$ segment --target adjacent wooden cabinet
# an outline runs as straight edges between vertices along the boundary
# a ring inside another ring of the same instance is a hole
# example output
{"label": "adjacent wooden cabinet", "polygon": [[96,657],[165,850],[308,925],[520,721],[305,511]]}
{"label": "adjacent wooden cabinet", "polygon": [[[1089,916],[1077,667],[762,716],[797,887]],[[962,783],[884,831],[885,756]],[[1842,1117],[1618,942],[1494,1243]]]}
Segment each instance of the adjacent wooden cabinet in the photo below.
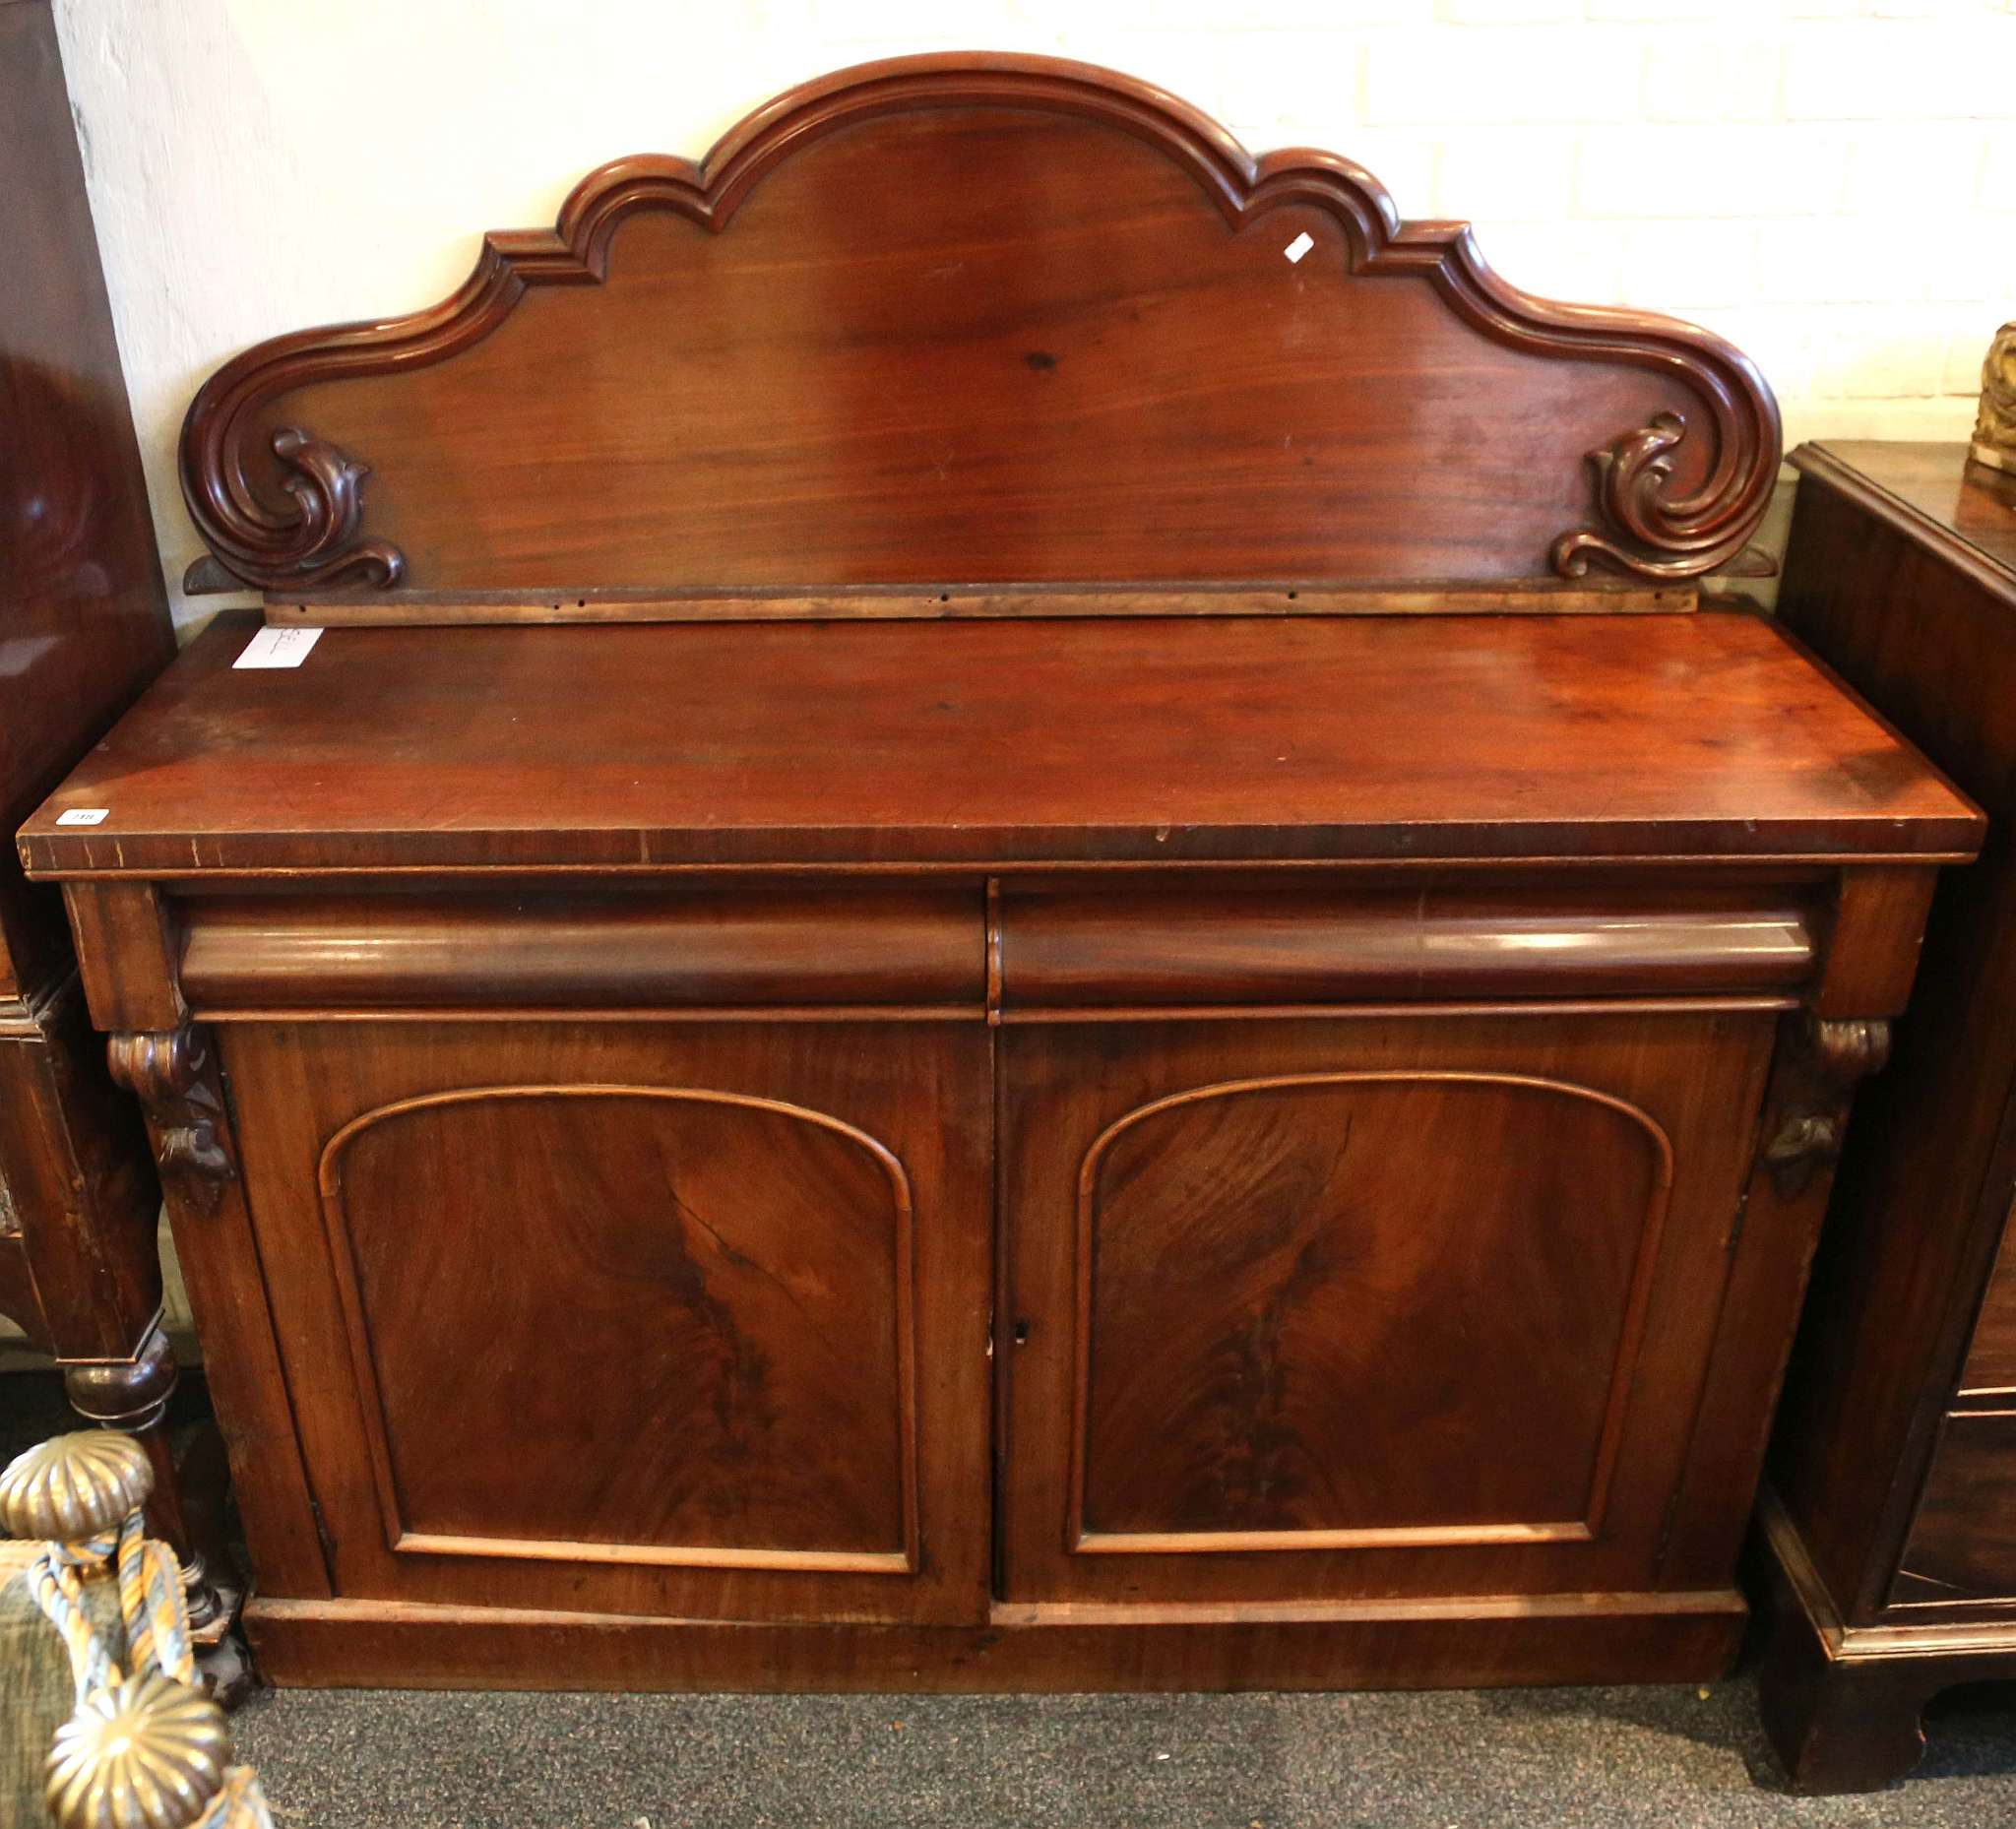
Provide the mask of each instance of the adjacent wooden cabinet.
{"label": "adjacent wooden cabinet", "polygon": [[260,620],[222,616],[21,831],[29,870],[65,892],[94,1018],[150,1117],[260,1579],[247,1629],[280,1681],[836,1688],[1151,1688],[1706,1677],[1732,1658],[1746,1614],[1733,1578],[1796,1308],[1856,1085],[1881,1065],[1938,870],[1979,848],[1978,812],[1767,620],[1702,607],[1699,575],[1744,559],[1778,466],[1777,410],[1754,367],[1708,333],[1644,314],[1549,305],[1497,281],[1460,225],[1407,224],[1360,167],[1314,152],[1256,158],[1161,91],[1072,64],[975,54],[844,71],[762,107],[700,162],[638,158],[591,175],[551,230],[492,235],[469,286],[431,312],[262,344],[207,382],[184,428],[183,487],[210,551],[189,582],[262,589],[266,627],[322,629],[285,666],[237,666]]}
{"label": "adjacent wooden cabinet", "polygon": [[[46,0],[0,3],[0,813],[11,831],[172,658],[174,641],[53,20]],[[68,1396],[84,1418],[137,1431],[157,1470],[152,1523],[183,1554],[199,1635],[214,1644],[224,1630],[224,1608],[203,1568],[204,1507],[187,1507],[161,1423],[178,1376],[163,1321],[158,1241],[160,1196],[138,1108],[110,1081],[87,1013],[59,896],[27,882],[12,855],[0,862],[0,1310],[62,1367]]]}
{"label": "adjacent wooden cabinet", "polygon": [[1872,1088],[1843,1172],[1776,1446],[1765,1514],[1780,1617],[1765,1685],[1766,1716],[1797,1783],[1812,1792],[1873,1788],[1907,1771],[1922,1750],[1922,1711],[1936,1691],[1958,1682],[2016,1675],[2016,854],[2010,835],[2016,800],[2016,480],[1968,462],[1964,445],[1852,443],[1804,446],[1793,455],[1801,476],[1781,607],[1784,619],[1988,809],[1995,822],[1981,863],[1944,883],[1928,930],[1922,986],[1900,1033],[1897,1069]]}

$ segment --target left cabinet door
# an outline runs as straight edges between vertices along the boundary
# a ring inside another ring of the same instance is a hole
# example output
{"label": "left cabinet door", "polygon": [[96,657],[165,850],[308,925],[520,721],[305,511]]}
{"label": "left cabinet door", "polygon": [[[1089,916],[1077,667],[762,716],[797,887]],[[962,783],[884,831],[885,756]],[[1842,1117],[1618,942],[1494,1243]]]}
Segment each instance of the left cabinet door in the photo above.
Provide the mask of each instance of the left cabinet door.
{"label": "left cabinet door", "polygon": [[988,1554],[989,1046],[983,1025],[960,1022],[353,1021],[220,1025],[255,1235],[339,1596],[719,1618],[961,1621],[985,1615]]}

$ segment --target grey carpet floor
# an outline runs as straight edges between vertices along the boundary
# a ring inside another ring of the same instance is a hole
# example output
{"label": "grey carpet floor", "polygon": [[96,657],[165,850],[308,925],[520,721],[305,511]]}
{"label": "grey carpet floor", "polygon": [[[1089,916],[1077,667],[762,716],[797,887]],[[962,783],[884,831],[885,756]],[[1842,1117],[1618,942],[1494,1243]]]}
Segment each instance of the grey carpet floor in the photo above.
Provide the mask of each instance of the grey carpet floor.
{"label": "grey carpet floor", "polygon": [[772,1826],[1127,1829],[1732,1829],[1783,1824],[1811,1829],[1999,1829],[2016,1824],[2016,1707],[1972,1699],[1934,1721],[1928,1757],[1914,1778],[1877,1797],[1808,1799],[1788,1797],[1758,1729],[1751,1682],[1739,1677],[1708,1689],[1663,1687],[1315,1696],[976,1698],[788,1698],[283,1692],[259,1696],[237,1718],[241,1753],[259,1765],[281,1829],[755,1829]]}
{"label": "grey carpet floor", "polygon": [[[1299,1696],[981,1698],[677,1697],[338,1691],[262,1692],[234,1717],[240,1755],[259,1766],[280,1829],[2016,1829],[2016,1688],[1959,1696],[1937,1711],[1926,1761],[1909,1781],[1873,1797],[1790,1798],[1761,1734],[1751,1680],[1741,1675],[1709,1688],[1648,1687]],[[0,1378],[0,1459],[71,1423],[55,1380],[34,1374]],[[203,1393],[191,1379],[177,1408],[199,1417]]]}

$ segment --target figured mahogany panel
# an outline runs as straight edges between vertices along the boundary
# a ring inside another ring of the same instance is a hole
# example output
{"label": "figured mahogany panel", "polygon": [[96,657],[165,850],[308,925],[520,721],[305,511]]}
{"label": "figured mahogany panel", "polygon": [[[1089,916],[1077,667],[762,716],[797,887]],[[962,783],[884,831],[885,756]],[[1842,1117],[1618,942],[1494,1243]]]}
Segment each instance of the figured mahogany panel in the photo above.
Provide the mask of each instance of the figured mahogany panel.
{"label": "figured mahogany panel", "polygon": [[1120,1116],[1088,1150],[1079,1176],[1079,1361],[1073,1456],[1076,1550],[1281,1548],[1585,1538],[1599,1525],[1672,1174],[1670,1139],[1643,1109],[1575,1084],[1513,1075],[1403,1071],[1274,1076],[1189,1088]]}
{"label": "figured mahogany panel", "polygon": [[[703,864],[1404,859],[1970,854],[1979,844],[1979,814],[1763,617],[1708,612],[1638,616],[668,624],[586,628],[330,629],[294,669],[233,669],[251,627],[222,617],[22,830],[23,854],[39,874],[196,876],[253,871],[604,866],[615,872]],[[95,825],[59,825],[70,807],[103,809]]]}
{"label": "figured mahogany panel", "polygon": [[432,1022],[233,1023],[215,1032],[231,1079],[263,1274],[340,1594],[460,1606],[539,1607],[692,1617],[974,1619],[984,1599],[986,1358],[989,1097],[984,1024]]}
{"label": "figured mahogany panel", "polygon": [[[529,1554],[604,1553],[611,1558],[909,1571],[914,1559],[912,1192],[902,1167],[879,1141],[834,1117],[780,1102],[679,1087],[498,1086],[426,1095],[368,1111],[338,1132],[323,1151],[319,1181],[393,1547]],[[571,1380],[533,1376],[552,1333],[591,1336],[601,1363],[594,1405]],[[480,1348],[429,1322],[448,1286],[483,1319]],[[510,1456],[468,1428],[470,1415],[509,1419]]]}
{"label": "figured mahogany panel", "polygon": [[1682,580],[1735,559],[1765,507],[1779,457],[1777,409],[1752,364],[1708,332],[1648,314],[1543,302],[1493,276],[1463,223],[1404,223],[1378,181],[1345,158],[1301,149],[1254,158],[1212,122],[1153,87],[1079,64],[963,53],[867,65],[795,89],[752,113],[702,159],[626,158],[586,177],[549,230],[493,233],[463,290],[425,313],[277,338],[227,362],[194,401],[181,447],[185,497],[213,553],[191,584],[253,583],[284,598],[336,586],[515,600],[536,613],[601,591],[802,591],[848,586],[1297,580],[1317,585],[1576,578],[1588,571]]}
{"label": "figured mahogany panel", "polygon": [[[1002,1218],[1008,1339],[1000,1451],[1005,1594],[1035,1604],[1318,1603],[1426,1595],[1590,1592],[1663,1587],[1667,1524],[1698,1445],[1690,1426],[1712,1352],[1775,1020],[1769,1014],[1578,1013],[1538,1004],[1519,1014],[1043,1023],[1001,1031]],[[1747,1484],[1704,1482],[1689,1506],[1689,1526],[1736,1530],[1751,1498]],[[1760,1434],[1770,1393],[1759,1387],[1746,1427]]]}

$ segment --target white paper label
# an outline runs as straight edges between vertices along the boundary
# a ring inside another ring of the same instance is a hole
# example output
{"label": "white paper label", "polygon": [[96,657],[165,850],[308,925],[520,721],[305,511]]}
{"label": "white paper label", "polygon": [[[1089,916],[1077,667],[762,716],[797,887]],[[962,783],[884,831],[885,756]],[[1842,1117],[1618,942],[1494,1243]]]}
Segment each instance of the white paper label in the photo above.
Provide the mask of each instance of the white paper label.
{"label": "white paper label", "polygon": [[321,627],[290,626],[264,628],[255,635],[233,663],[233,668],[291,668],[301,665],[323,631]]}
{"label": "white paper label", "polygon": [[109,808],[72,808],[61,812],[57,817],[56,823],[60,826],[94,826],[108,818]]}
{"label": "white paper label", "polygon": [[1309,253],[1315,245],[1313,237],[1308,232],[1301,232],[1285,249],[1286,258],[1292,263],[1297,263]]}

